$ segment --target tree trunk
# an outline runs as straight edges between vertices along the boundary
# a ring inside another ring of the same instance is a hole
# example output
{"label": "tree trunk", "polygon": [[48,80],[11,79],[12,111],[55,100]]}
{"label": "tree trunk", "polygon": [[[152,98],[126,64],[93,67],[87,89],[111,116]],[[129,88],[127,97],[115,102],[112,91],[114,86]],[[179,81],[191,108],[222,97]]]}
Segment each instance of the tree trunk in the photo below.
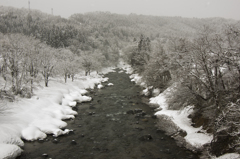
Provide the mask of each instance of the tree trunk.
{"label": "tree trunk", "polygon": [[71,75],[72,81],[73,83],[74,79],[74,75]]}
{"label": "tree trunk", "polygon": [[45,81],[45,87],[48,87],[48,76],[46,74]]}
{"label": "tree trunk", "polygon": [[33,79],[31,79],[31,92],[33,95]]}
{"label": "tree trunk", "polygon": [[226,89],[226,85],[225,87],[224,81],[222,77],[222,74],[219,68],[219,77],[221,81],[222,85],[222,87],[225,91]]}
{"label": "tree trunk", "polygon": [[240,93],[240,67],[239,66],[237,67],[238,71],[238,76],[239,74],[238,81],[239,79],[238,83],[239,82],[238,90]]}
{"label": "tree trunk", "polygon": [[67,83],[67,79],[68,75],[66,74],[65,73],[64,80],[65,78],[65,83]]}

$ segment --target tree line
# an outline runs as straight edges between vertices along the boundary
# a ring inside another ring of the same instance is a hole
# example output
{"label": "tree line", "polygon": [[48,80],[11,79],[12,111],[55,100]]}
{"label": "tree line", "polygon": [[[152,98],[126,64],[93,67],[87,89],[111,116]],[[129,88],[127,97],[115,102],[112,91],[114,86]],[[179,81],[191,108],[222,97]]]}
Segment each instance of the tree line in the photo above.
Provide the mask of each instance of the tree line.
{"label": "tree line", "polygon": [[3,80],[0,97],[12,95],[11,99],[16,95],[20,94],[23,97],[30,97],[34,92],[34,88],[38,85],[40,81],[44,80],[46,88],[49,84],[50,77],[57,76],[63,76],[65,83],[69,77],[73,81],[76,74],[83,70],[85,71],[85,75],[90,75],[91,72],[95,71],[99,72],[104,67],[113,65],[118,59],[118,48],[112,46],[106,41],[97,45],[98,42],[91,42],[92,38],[83,31],[80,25],[75,22],[56,16],[49,15],[38,11],[29,11],[25,9],[18,9],[5,7],[1,7],[0,22],[0,75]]}

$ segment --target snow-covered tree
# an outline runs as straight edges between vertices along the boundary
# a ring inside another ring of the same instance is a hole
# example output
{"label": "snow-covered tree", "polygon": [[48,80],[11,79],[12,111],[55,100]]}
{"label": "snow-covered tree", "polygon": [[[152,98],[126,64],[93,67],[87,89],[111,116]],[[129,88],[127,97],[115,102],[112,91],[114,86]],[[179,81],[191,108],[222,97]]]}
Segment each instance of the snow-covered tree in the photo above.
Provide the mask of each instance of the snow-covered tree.
{"label": "snow-covered tree", "polygon": [[59,49],[57,56],[58,60],[57,67],[58,73],[59,73],[64,76],[65,83],[67,82],[67,78],[72,77],[72,82],[74,79],[74,77],[77,72],[79,72],[79,65],[81,65],[77,62],[79,62],[79,58],[76,54],[75,56],[69,49],[62,48],[64,49]]}
{"label": "snow-covered tree", "polygon": [[5,35],[3,39],[1,39],[1,43],[2,61],[2,75],[5,81],[11,81],[11,87],[12,91],[16,94],[20,94],[22,86],[25,75],[26,69],[26,63],[24,59],[26,55],[26,51],[24,45],[27,40],[26,37],[23,36],[19,34],[12,34],[8,35]]}
{"label": "snow-covered tree", "polygon": [[105,58],[103,54],[102,55],[99,51],[95,50],[97,51],[89,52],[84,52],[80,57],[82,65],[82,67],[83,67],[85,71],[85,75],[91,75],[89,74],[93,71],[99,72],[104,65],[105,64],[107,63]]}
{"label": "snow-covered tree", "polygon": [[44,44],[42,44],[41,47],[39,54],[40,56],[40,65],[41,69],[40,70],[44,78],[46,88],[47,86],[48,88],[49,77],[53,75],[53,70],[56,65],[57,61],[55,57],[56,57],[56,50]]}

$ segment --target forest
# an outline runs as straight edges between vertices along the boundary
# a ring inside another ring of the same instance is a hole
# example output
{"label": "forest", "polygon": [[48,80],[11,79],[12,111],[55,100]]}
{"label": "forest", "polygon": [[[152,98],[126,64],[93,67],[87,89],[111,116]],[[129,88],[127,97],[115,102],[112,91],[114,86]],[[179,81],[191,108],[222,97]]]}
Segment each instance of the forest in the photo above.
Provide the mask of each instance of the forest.
{"label": "forest", "polygon": [[194,113],[191,117],[195,127],[203,126],[207,133],[213,133],[213,140],[207,147],[211,153],[218,156],[230,152],[240,152],[240,108],[240,38],[240,22],[231,19],[215,18],[200,19],[196,18],[166,17],[149,16],[133,14],[123,15],[106,12],[94,12],[82,14],[74,14],[68,19],[43,13],[37,10],[19,9],[0,6],[0,75],[4,82],[1,86],[0,99],[6,98],[13,101],[16,94],[29,99],[34,93],[34,88],[43,80],[47,88],[50,77],[60,76],[67,82],[70,77],[72,81],[81,68],[87,77],[93,71],[100,72],[102,68],[117,65],[120,58],[132,66],[135,72],[143,76],[148,86],[152,86],[151,89],[159,88],[162,92],[176,82],[177,88],[169,98],[168,102],[173,110],[182,109],[189,105],[194,105]]}

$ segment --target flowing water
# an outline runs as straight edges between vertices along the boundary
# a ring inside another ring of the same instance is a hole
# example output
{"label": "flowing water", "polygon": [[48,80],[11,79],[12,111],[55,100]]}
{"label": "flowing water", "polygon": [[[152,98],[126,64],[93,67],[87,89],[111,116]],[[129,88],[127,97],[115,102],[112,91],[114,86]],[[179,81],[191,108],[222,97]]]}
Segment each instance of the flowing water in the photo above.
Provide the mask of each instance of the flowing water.
{"label": "flowing water", "polygon": [[[126,73],[117,71],[104,75],[110,79],[102,90],[91,90],[88,95],[92,97],[93,101],[86,103],[78,104],[76,108],[79,114],[74,120],[67,121],[68,125],[67,128],[75,130],[68,135],[62,136],[55,138],[49,135],[44,141],[25,142],[24,151],[18,159],[52,158],[53,159],[175,159],[195,159],[199,158],[197,154],[192,153],[184,148],[178,147],[174,139],[164,135],[164,132],[158,130],[155,126],[157,120],[154,114],[153,108],[142,102],[142,98],[140,95],[141,88],[130,81],[129,77]],[[115,84],[112,86],[107,86],[108,82]]]}

